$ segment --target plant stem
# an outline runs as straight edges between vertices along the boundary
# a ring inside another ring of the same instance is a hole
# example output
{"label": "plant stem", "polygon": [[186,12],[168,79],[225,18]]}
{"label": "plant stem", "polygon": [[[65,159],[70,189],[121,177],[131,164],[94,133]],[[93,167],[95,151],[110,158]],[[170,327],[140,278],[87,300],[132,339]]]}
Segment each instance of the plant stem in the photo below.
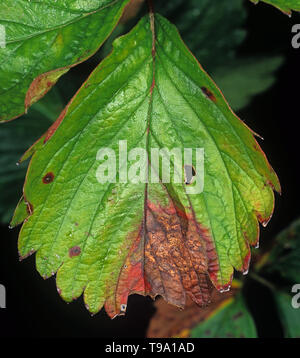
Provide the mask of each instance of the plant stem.
{"label": "plant stem", "polygon": [[251,278],[258,282],[267,287],[272,291],[276,291],[274,290],[276,289],[274,285],[267,280],[257,274],[253,272],[252,271],[249,275]]}

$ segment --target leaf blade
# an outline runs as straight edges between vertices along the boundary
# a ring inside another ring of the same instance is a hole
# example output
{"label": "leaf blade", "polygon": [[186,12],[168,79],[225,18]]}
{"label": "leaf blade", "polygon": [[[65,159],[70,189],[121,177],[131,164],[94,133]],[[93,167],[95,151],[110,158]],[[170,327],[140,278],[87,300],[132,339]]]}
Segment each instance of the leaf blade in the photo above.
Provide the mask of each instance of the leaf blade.
{"label": "leaf blade", "polygon": [[[261,0],[262,1],[266,3],[274,6],[280,10],[288,15],[291,15],[292,11],[300,11],[300,5],[298,1],[296,0]],[[250,0],[251,1],[255,4],[257,4],[260,0]]]}
{"label": "leaf blade", "polygon": [[299,309],[293,308],[292,303],[292,297],[288,294],[278,291],[273,292],[274,298],[278,311],[281,322],[283,327],[284,333],[285,338],[299,338],[300,334],[299,320],[300,314]]}
{"label": "leaf blade", "polygon": [[87,59],[98,49],[114,28],[122,14],[123,9],[129,0],[116,1],[108,0],[97,0],[84,5],[70,1],[57,1],[54,5],[52,1],[34,2],[19,0],[4,0],[0,10],[0,24],[6,28],[6,47],[0,50],[0,62],[1,66],[0,79],[1,109],[0,122],[15,118],[26,112],[27,108],[47,93],[60,77],[73,66]]}
{"label": "leaf blade", "polygon": [[221,304],[205,321],[201,323],[196,327],[191,330],[191,338],[257,338],[256,328],[253,319],[246,306],[242,295],[239,293],[237,297],[228,299]]}

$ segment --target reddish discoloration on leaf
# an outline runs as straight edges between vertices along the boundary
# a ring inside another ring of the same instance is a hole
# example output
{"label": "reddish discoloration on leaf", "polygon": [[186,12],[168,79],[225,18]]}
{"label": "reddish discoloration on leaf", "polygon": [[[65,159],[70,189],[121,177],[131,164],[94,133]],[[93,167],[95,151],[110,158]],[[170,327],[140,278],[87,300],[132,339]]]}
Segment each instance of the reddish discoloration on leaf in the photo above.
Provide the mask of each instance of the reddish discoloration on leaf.
{"label": "reddish discoloration on leaf", "polygon": [[249,245],[247,245],[248,247],[248,251],[243,261],[243,265],[242,270],[243,274],[247,274],[249,269],[251,257],[251,251]]}
{"label": "reddish discoloration on leaf", "polygon": [[51,172],[48,173],[44,176],[42,180],[44,184],[48,184],[52,182],[53,182],[54,178],[54,174]]}
{"label": "reddish discoloration on leaf", "polygon": [[34,254],[36,252],[35,250],[31,250],[25,255],[21,255],[19,251],[19,261],[22,261],[27,258]]}
{"label": "reddish discoloration on leaf", "polygon": [[69,257],[72,257],[70,258],[74,257],[79,256],[81,252],[81,248],[79,246],[75,246],[69,249]]}
{"label": "reddish discoloration on leaf", "polygon": [[204,93],[206,97],[215,102],[216,102],[216,98],[212,92],[207,88],[205,87],[201,87],[202,92]]}
{"label": "reddish discoloration on leaf", "polygon": [[140,233],[136,234],[136,238],[121,269],[120,274],[117,285],[116,290],[106,301],[105,305],[105,309],[108,315],[113,318],[119,314],[123,314],[126,312],[121,308],[127,307],[127,302],[129,294],[151,295],[151,289],[150,285],[147,281],[144,274],[143,259],[142,255],[143,255],[141,235],[141,231],[138,232]]}
{"label": "reddish discoloration on leaf", "polygon": [[33,206],[30,202],[26,202],[26,210],[28,214],[28,215],[32,215],[33,214],[33,210],[34,210]]}
{"label": "reddish discoloration on leaf", "polygon": [[272,217],[272,213],[270,216],[265,217],[258,213],[256,215],[260,223],[265,227],[267,226]]}
{"label": "reddish discoloration on leaf", "polygon": [[45,95],[51,88],[54,84],[46,79],[46,74],[42,74],[33,81],[30,86],[26,95],[25,100],[25,108],[26,112],[27,110],[33,103],[37,101]]}
{"label": "reddish discoloration on leaf", "polygon": [[64,110],[61,113],[58,118],[51,126],[46,133],[44,140],[44,144],[51,138],[56,131],[59,126],[64,118],[68,108],[68,106],[66,106]]}
{"label": "reddish discoloration on leaf", "polygon": [[199,234],[199,229],[194,220],[172,204],[165,208],[148,201],[146,207],[144,222],[138,232],[122,268],[115,291],[106,301],[105,308],[111,318],[123,312],[122,308],[126,307],[128,296],[134,293],[151,296],[153,298],[158,295],[162,296],[168,302],[179,307],[184,307],[188,296],[199,305],[205,305],[209,303],[211,286],[208,276],[208,266],[206,250],[206,244]]}
{"label": "reddish discoloration on leaf", "polygon": [[25,101],[25,111],[34,103],[36,102],[44,96],[55,84],[61,75],[68,71],[68,69],[66,68],[61,68],[63,69],[59,69],[44,73],[35,78],[31,84],[26,94]]}

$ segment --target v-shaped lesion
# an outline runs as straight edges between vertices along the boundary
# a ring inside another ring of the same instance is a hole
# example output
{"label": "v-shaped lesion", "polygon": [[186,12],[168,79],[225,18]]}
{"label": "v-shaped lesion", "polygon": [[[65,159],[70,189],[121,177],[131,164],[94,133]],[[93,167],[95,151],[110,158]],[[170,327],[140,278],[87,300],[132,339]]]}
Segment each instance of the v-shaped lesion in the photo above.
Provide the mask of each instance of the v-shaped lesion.
{"label": "v-shaped lesion", "polygon": [[144,218],[134,240],[125,262],[121,270],[117,285],[107,300],[105,306],[107,313],[112,317],[126,312],[128,295],[135,293],[150,296],[154,298],[158,295],[162,296],[166,301],[183,309],[188,295],[195,302],[202,306],[207,305],[210,301],[210,294],[212,286],[208,275],[209,265],[209,256],[207,252],[207,242],[205,238],[207,233],[194,219],[191,214],[187,214],[183,207],[169,196],[169,203],[165,206],[145,196]]}

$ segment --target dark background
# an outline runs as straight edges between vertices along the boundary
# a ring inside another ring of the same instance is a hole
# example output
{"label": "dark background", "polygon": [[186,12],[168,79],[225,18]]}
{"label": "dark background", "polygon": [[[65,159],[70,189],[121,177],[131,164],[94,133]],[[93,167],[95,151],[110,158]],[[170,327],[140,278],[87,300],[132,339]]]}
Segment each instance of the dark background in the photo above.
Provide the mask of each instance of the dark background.
{"label": "dark background", "polygon": [[[272,7],[262,4],[257,6],[245,3],[249,14],[246,23],[247,37],[240,49],[240,54],[260,54],[273,53],[275,48],[285,55],[286,60],[276,73],[277,79],[275,85],[264,93],[255,97],[250,105],[238,115],[255,131],[261,134],[266,139],[259,142],[280,179],[282,187],[282,196],[276,195],[276,205],[273,218],[267,227],[261,230],[261,251],[265,248],[273,237],[299,215],[300,184],[298,175],[299,157],[299,108],[300,50],[293,49],[291,45],[292,34],[291,29],[292,25],[300,22],[300,16],[295,13],[291,19]],[[126,316],[110,320],[104,311],[92,317],[85,308],[81,298],[70,304],[64,303],[57,293],[54,277],[44,281],[35,270],[35,256],[30,257],[22,262],[18,262],[17,241],[18,229],[11,230],[3,225],[0,229],[0,283],[5,285],[7,292],[7,309],[0,309],[0,336],[17,337],[144,337],[149,321],[155,310],[151,299],[136,295],[130,296],[128,308]],[[282,337],[282,328],[276,316],[271,297],[266,289],[250,280],[246,287],[248,305],[254,317],[260,337]],[[93,67],[93,61],[89,61],[71,70],[71,75],[80,82],[85,79]]]}

